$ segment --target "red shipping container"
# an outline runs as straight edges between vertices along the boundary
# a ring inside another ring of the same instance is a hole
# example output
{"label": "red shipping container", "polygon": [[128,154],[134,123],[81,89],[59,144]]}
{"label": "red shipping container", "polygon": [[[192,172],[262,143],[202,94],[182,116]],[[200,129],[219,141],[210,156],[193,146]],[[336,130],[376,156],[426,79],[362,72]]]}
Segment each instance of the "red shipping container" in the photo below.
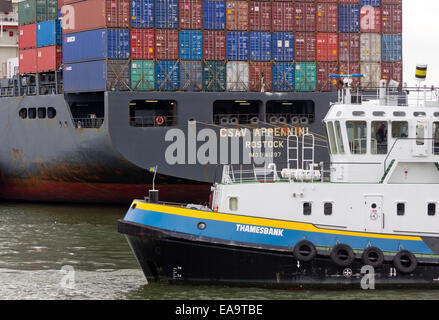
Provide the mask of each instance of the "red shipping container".
{"label": "red shipping container", "polygon": [[334,78],[330,78],[330,75],[335,75],[339,74],[339,66],[337,62],[318,62],[317,65],[317,90],[320,91],[332,91],[336,86],[336,81],[338,81]]}
{"label": "red shipping container", "polygon": [[272,90],[272,66],[271,62],[249,62],[249,85],[250,91],[261,92],[266,92]]}
{"label": "red shipping container", "polygon": [[147,59],[151,60],[154,59],[155,47],[154,45],[155,41],[155,34],[153,29],[131,29],[130,35],[131,59]]}
{"label": "red shipping container", "polygon": [[338,33],[318,33],[317,36],[317,61],[338,61]]}
{"label": "red shipping container", "polygon": [[19,38],[19,49],[31,48],[35,48],[36,46],[36,24],[30,24],[28,25],[19,26],[18,28]]}
{"label": "red shipping container", "polygon": [[179,13],[180,23],[179,25],[181,29],[202,29],[203,4],[202,0],[179,0]]}
{"label": "red shipping container", "polygon": [[156,58],[163,60],[175,60],[179,58],[178,30],[164,29],[155,29],[156,51]]}
{"label": "red shipping container", "polygon": [[382,0],[382,4],[402,4],[402,0]]}
{"label": "red shipping container", "polygon": [[361,32],[366,32],[379,33],[381,30],[381,11],[379,7],[367,6],[362,6],[360,12],[360,28]]}
{"label": "red shipping container", "polygon": [[383,33],[388,33],[392,34],[394,33],[399,34],[397,33],[402,33],[402,5],[394,5],[382,5],[382,24],[381,29]]}
{"label": "red shipping container", "polygon": [[315,33],[309,32],[299,32],[295,34],[295,60],[299,62],[312,62],[316,61],[316,37]]}
{"label": "red shipping container", "polygon": [[401,62],[395,63],[385,63],[383,62],[381,66],[381,70],[382,74],[380,78],[385,79],[388,81],[393,80],[399,82],[400,85],[402,85],[403,79],[403,65]]}
{"label": "red shipping container", "polygon": [[32,73],[36,73],[37,71],[36,49],[23,49],[19,50],[19,73],[21,74]]}
{"label": "red shipping container", "polygon": [[64,5],[61,10],[62,16],[62,25],[63,33],[66,34],[108,27],[119,27],[128,28],[130,15],[129,0],[88,0],[69,4],[71,5]]}
{"label": "red shipping container", "polygon": [[339,1],[337,0],[317,0],[316,3],[336,3]]}
{"label": "red shipping container", "polygon": [[[361,72],[360,63],[341,63],[340,61],[339,68],[339,73],[340,75],[351,74],[360,74]],[[358,87],[360,83],[360,78],[355,77],[357,78],[352,78],[352,87]]]}
{"label": "red shipping container", "polygon": [[295,23],[294,30],[296,31],[311,32],[316,30],[316,7],[315,3],[295,3]]}
{"label": "red shipping container", "polygon": [[272,10],[272,6],[271,2],[254,1],[250,3],[249,12],[249,26],[250,30],[255,31],[270,31],[272,24],[271,14]]}
{"label": "red shipping container", "polygon": [[37,49],[37,72],[43,72],[54,71],[58,69],[62,63],[62,46],[49,46],[47,47],[42,47]]}
{"label": "red shipping container", "polygon": [[203,33],[203,56],[205,60],[226,60],[226,36],[225,31],[220,31],[205,30]]}
{"label": "red shipping container", "polygon": [[316,6],[316,30],[320,32],[338,32],[338,7],[337,3],[318,3]]}
{"label": "red shipping container", "polygon": [[348,33],[339,33],[339,62],[360,62],[360,34]]}
{"label": "red shipping container", "polygon": [[226,1],[226,28],[229,30],[248,30],[248,1]]}
{"label": "red shipping container", "polygon": [[272,14],[273,18],[272,31],[294,31],[295,19],[295,7],[293,3],[288,2],[272,2]]}

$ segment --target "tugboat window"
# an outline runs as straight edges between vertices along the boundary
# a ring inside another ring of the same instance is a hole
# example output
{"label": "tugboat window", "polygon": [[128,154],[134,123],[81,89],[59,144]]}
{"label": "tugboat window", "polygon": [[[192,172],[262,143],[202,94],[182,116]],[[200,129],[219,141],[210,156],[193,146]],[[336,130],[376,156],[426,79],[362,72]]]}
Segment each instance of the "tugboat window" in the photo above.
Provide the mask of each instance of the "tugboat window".
{"label": "tugboat window", "polygon": [[334,131],[334,127],[332,122],[328,122],[327,124],[327,128],[329,144],[329,152],[332,154],[337,154],[337,150],[335,140]]}
{"label": "tugboat window", "polygon": [[425,143],[425,136],[426,126],[423,124],[418,124],[416,127],[416,145],[424,145]]}
{"label": "tugboat window", "polygon": [[45,119],[46,117],[46,108],[38,108],[38,118],[41,119]]}
{"label": "tugboat window", "polygon": [[310,202],[307,202],[303,203],[303,214],[306,215],[311,215],[312,209],[312,204]]}
{"label": "tugboat window", "polygon": [[387,154],[388,150],[388,137],[387,139],[388,131],[388,126],[387,122],[383,121],[379,121],[381,122],[372,122],[371,129],[371,148],[372,154],[379,154],[377,155]]}
{"label": "tugboat window", "polygon": [[340,122],[338,121],[335,122],[336,133],[337,145],[338,149],[338,153],[343,154],[345,153],[344,148],[343,142],[341,129]]}
{"label": "tugboat window", "polygon": [[56,116],[56,109],[52,107],[49,107],[47,110],[47,114],[49,119],[54,119]]}
{"label": "tugboat window", "polygon": [[229,200],[229,209],[233,211],[234,211],[238,210],[238,198],[236,197],[230,197]]}
{"label": "tugboat window", "polygon": [[29,119],[35,119],[36,117],[36,108],[29,108],[28,111],[28,115]]}
{"label": "tugboat window", "polygon": [[402,121],[394,121],[396,122],[392,122],[392,137],[395,138],[408,138],[408,122]]}
{"label": "tugboat window", "polygon": [[19,114],[20,118],[25,119],[27,118],[27,110],[26,108],[22,108],[21,110],[20,108]]}
{"label": "tugboat window", "polygon": [[435,155],[439,155],[439,122],[433,122],[432,132],[433,134],[433,154]]}
{"label": "tugboat window", "polygon": [[405,212],[405,203],[397,203],[397,215],[400,216],[404,216]]}
{"label": "tugboat window", "polygon": [[366,154],[367,148],[367,123],[364,121],[348,121],[346,124],[347,130],[350,149],[352,154]]}
{"label": "tugboat window", "polygon": [[428,206],[428,215],[431,216],[435,216],[436,210],[436,203],[429,203]]}
{"label": "tugboat window", "polygon": [[332,215],[333,205],[332,203],[328,202],[326,203],[324,203],[324,215],[328,215],[326,216]]}

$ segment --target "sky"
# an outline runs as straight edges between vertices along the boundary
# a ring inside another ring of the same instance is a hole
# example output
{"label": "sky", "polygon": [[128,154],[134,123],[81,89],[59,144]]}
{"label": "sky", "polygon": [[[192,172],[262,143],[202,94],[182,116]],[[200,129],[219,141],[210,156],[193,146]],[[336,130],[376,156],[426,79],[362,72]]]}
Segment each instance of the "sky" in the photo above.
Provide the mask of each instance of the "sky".
{"label": "sky", "polygon": [[439,0],[403,0],[403,42],[404,80],[409,86],[413,86],[417,84],[415,77],[416,64],[428,64],[427,77],[424,85],[434,85],[439,88]]}

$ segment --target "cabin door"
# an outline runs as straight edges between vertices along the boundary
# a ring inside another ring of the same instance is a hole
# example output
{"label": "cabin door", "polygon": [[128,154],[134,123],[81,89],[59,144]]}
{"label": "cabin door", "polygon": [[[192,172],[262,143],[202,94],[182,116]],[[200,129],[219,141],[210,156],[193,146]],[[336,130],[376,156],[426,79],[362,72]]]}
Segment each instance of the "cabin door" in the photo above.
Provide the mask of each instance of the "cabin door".
{"label": "cabin door", "polygon": [[383,205],[383,196],[365,196],[365,226],[366,232],[381,232],[384,227],[384,216],[382,207]]}
{"label": "cabin door", "polygon": [[427,156],[428,150],[428,144],[429,140],[427,135],[428,123],[427,121],[417,121],[415,130],[416,134],[416,138],[413,142],[413,155],[416,156]]}

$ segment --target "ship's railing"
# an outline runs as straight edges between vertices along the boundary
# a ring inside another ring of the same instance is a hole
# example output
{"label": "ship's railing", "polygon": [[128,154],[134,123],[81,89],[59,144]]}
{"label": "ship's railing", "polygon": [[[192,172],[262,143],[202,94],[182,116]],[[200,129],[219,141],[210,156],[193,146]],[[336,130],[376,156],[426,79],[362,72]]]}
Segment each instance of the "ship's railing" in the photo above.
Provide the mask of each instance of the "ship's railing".
{"label": "ship's railing", "polygon": [[410,106],[414,107],[419,106],[439,106],[439,88],[431,87],[427,87],[399,87],[391,88],[393,87],[370,88],[345,88],[339,91],[338,99],[339,103],[360,104],[394,106]]}
{"label": "ship's railing", "polygon": [[252,165],[223,165],[222,183],[225,184],[261,183],[269,183],[286,182],[290,183],[299,182],[307,182],[311,183],[316,182],[325,182],[330,181],[330,170],[325,170],[325,163],[314,164],[314,169],[309,170],[299,169],[290,169],[286,168],[280,169],[274,164],[272,163],[265,166],[259,167]]}
{"label": "ship's railing", "polygon": [[177,123],[177,117],[164,115],[163,116],[159,115],[157,115],[152,116],[131,116],[130,119],[130,126],[137,127],[164,127],[175,126]]}
{"label": "ship's railing", "polygon": [[104,118],[74,118],[73,121],[75,128],[81,129],[82,128],[100,128],[102,125],[104,121]]}

